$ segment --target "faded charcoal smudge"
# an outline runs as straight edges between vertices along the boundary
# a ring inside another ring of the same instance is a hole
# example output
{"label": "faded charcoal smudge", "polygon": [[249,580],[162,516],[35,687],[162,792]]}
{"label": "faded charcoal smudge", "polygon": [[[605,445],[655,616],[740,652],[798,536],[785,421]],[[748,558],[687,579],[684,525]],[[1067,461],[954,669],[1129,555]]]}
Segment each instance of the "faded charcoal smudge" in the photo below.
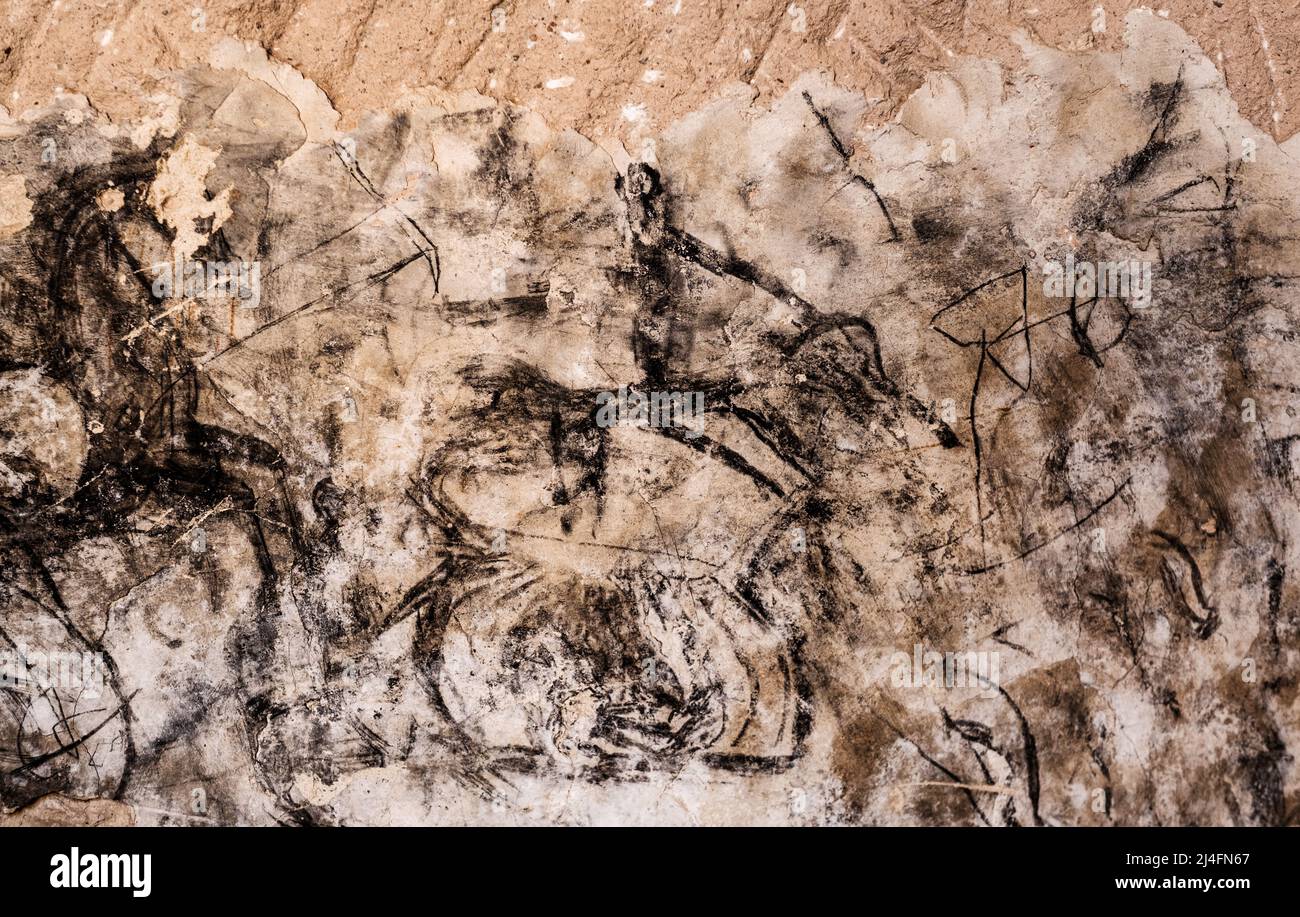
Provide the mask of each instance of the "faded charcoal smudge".
{"label": "faded charcoal smudge", "polygon": [[[189,72],[178,127],[141,148],[71,96],[3,135],[0,174],[23,176],[32,222],[0,241],[0,648],[19,661],[0,690],[0,807],[15,814],[50,799],[120,803],[138,823],[340,825],[406,823],[1294,824],[1297,816],[1297,497],[1296,206],[1294,158],[1239,118],[1217,71],[1174,25],[1133,13],[1129,54],[1028,49],[1023,72],[972,62],[920,88],[889,123],[869,123],[863,97],[809,74],[769,106],[727,96],[666,128],[646,162],[483,96],[436,94],[340,134],[237,66]],[[1152,302],[1104,288],[1050,296],[1044,270],[1069,256],[1072,263],[1151,262]],[[698,425],[605,423],[602,395],[699,397]],[[257,296],[158,287],[157,265],[257,265]],[[98,659],[103,690],[39,682],[36,657]],[[1065,121],[1088,72],[1109,77],[1087,102],[1109,118],[1083,148]]]}

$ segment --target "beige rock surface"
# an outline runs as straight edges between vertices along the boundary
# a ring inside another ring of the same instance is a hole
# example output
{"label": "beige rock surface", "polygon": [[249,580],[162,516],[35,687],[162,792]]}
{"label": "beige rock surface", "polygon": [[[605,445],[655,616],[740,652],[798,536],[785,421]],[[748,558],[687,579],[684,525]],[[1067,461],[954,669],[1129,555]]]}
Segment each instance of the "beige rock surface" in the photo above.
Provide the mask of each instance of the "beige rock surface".
{"label": "beige rock surface", "polygon": [[[633,144],[715,97],[731,82],[751,85],[761,101],[782,94],[803,71],[819,70],[873,100],[870,115],[877,122],[887,119],[933,70],[944,70],[963,54],[989,58],[1014,68],[1021,60],[1016,33],[1064,50],[1118,47],[1123,15],[1142,3],[1074,0],[813,0],[790,3],[783,0],[528,0],[496,3],[491,0],[315,0],[276,2],[231,0],[80,3],[67,0],[9,0],[0,21],[0,102],[15,114],[48,101],[55,91],[81,93],[114,121],[154,115],[155,95],[168,90],[168,75],[208,60],[211,49],[226,36],[255,42],[323,88],[350,129],[367,110],[382,110],[405,91],[425,87],[469,89],[538,111],[552,124]],[[1155,11],[1182,25],[1220,69],[1245,117],[1281,141],[1300,129],[1300,20],[1292,0],[1170,0]]]}
{"label": "beige rock surface", "polygon": [[[10,646],[0,733],[0,809],[21,821],[125,818],[146,824],[1293,824],[1300,815],[1300,645],[1298,197],[1283,6],[1267,3],[1110,12],[1102,32],[1087,7],[994,12],[983,5],[712,7],[653,4],[508,7],[496,32],[489,7],[232,5],[201,8],[11,6],[10,113],[0,130],[13,230],[0,238],[0,355],[5,363],[0,619]],[[689,425],[604,414],[644,391],[702,403]],[[51,659],[71,657],[99,680],[52,683]],[[1107,284],[1052,286],[1063,261]]]}
{"label": "beige rock surface", "polygon": [[54,827],[70,825],[93,827],[128,827],[135,824],[135,814],[132,807],[124,803],[101,799],[79,800],[53,794],[43,797],[18,811],[0,816],[0,827]]}

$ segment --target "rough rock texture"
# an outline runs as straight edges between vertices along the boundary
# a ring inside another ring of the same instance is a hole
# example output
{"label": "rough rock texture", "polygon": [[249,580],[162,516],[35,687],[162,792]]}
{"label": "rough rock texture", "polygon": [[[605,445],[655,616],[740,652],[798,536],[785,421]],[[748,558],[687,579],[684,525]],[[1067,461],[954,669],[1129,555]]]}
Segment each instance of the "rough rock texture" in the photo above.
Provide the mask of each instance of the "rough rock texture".
{"label": "rough rock texture", "polygon": [[[860,91],[871,101],[867,116],[883,122],[935,69],[946,69],[961,55],[978,55],[1014,67],[1022,63],[1017,31],[1062,51],[1121,48],[1122,17],[1141,2],[1028,0],[1014,3],[960,0],[741,0],[732,4],[694,0],[453,0],[261,0],[217,0],[210,2],[11,0],[0,24],[0,102],[15,113],[47,102],[55,90],[85,94],[109,119],[132,120],[156,116],[173,91],[169,77],[176,70],[207,62],[210,50],[228,36],[255,42],[311,79],[327,94],[349,128],[369,110],[385,110],[404,91],[426,86],[474,91],[539,112],[556,128],[573,127],[594,138],[609,135],[636,145],[738,81],[752,85],[763,103],[780,96],[807,70],[824,70],[841,86]],[[1219,68],[1244,115],[1281,141],[1300,129],[1300,24],[1294,0],[1170,0],[1155,11],[1182,25]]]}
{"label": "rough rock texture", "polygon": [[[12,819],[244,824],[555,823],[1294,824],[1299,736],[1297,142],[1288,133],[1287,82],[1280,56],[1263,94],[1228,28],[1222,70],[1175,20],[1147,10],[1115,15],[1095,43],[1085,13],[997,35],[981,8],[946,4],[848,13],[806,6],[807,32],[784,34],[796,12],[765,7],[748,17],[663,2],[625,14],[548,7],[544,20],[507,7],[505,33],[492,33],[487,9],[207,8],[206,32],[103,15],[107,56],[66,54],[67,94],[0,124],[0,641],[9,651],[0,717],[0,804]],[[57,12],[10,17],[34,41],[5,74],[24,93],[41,80],[39,44],[70,28]],[[1052,265],[1145,264],[1121,287],[1052,286]],[[684,393],[670,422],[610,423],[616,399]],[[664,102],[625,114],[647,68],[662,70]],[[517,48],[516,20],[537,21],[531,41],[564,42],[537,62]],[[216,24],[254,21],[272,51],[213,34]],[[1247,5],[1253,28],[1283,30],[1282,4]],[[1189,8],[1184,23],[1210,33],[1232,6]],[[626,45],[617,57],[578,61],[598,41]],[[155,86],[142,69],[177,67]]]}

